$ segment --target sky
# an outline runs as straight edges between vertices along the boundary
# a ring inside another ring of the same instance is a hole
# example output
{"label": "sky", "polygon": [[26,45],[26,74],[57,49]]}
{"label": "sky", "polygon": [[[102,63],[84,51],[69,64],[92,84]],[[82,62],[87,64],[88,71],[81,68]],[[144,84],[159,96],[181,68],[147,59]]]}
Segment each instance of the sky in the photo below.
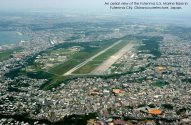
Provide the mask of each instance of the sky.
{"label": "sky", "polygon": [[32,10],[36,11],[41,10],[67,10],[72,11],[78,9],[80,11],[87,10],[93,7],[97,7],[96,8],[103,4],[103,0],[0,0],[0,10]]}
{"label": "sky", "polygon": [[[178,16],[179,17],[183,17],[190,16],[191,8],[191,4],[190,0],[0,0],[0,12],[3,11],[14,11],[12,12],[20,11],[25,12],[38,11],[42,11],[46,12],[47,11],[62,12],[66,14],[68,13],[87,14],[118,14],[118,15],[122,14],[126,15],[130,14],[139,15],[148,15],[153,16],[153,15],[166,17],[170,16],[174,17]],[[181,10],[167,10],[169,11],[161,10],[138,10],[134,11],[128,10],[110,10],[109,7],[104,5],[105,2],[114,2],[116,1],[123,2],[127,2],[134,1],[132,2],[140,1],[145,2],[149,1],[154,2],[164,2],[173,1],[173,2],[177,1],[188,2],[190,5]]]}

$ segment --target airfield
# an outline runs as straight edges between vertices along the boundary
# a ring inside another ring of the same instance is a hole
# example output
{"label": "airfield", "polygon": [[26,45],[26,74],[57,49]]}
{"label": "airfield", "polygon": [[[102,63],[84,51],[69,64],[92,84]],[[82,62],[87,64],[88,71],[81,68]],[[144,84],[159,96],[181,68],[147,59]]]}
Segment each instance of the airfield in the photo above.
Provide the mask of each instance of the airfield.
{"label": "airfield", "polygon": [[133,46],[133,43],[129,41],[124,40],[121,40],[117,41],[108,47],[99,52],[73,68],[65,73],[64,76],[73,75],[89,75],[87,76],[96,75],[105,75],[105,71],[107,71],[118,59],[124,55],[124,54],[129,52]]}

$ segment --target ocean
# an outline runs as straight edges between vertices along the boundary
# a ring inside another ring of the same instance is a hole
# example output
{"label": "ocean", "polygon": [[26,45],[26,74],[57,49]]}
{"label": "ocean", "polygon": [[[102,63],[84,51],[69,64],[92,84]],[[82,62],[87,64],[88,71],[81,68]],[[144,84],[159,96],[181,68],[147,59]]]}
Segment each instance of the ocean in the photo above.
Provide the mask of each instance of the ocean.
{"label": "ocean", "polygon": [[29,37],[22,34],[22,33],[14,31],[0,31],[0,45],[14,44],[18,43],[22,40],[29,40]]}

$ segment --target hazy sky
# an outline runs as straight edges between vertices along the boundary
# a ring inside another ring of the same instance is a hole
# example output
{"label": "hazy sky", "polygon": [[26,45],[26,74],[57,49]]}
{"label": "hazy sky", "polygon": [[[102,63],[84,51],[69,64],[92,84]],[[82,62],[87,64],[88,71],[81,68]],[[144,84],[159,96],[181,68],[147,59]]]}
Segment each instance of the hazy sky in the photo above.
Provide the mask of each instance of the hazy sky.
{"label": "hazy sky", "polygon": [[50,10],[52,9],[65,10],[80,9],[78,10],[90,9],[90,7],[98,7],[104,3],[103,0],[0,0],[0,10],[16,10],[14,9],[21,10]]}
{"label": "hazy sky", "polygon": [[172,2],[178,1],[187,2],[190,4],[191,4],[190,0],[0,0],[0,11],[13,11],[13,12],[18,10],[19,11],[54,11],[68,13],[78,13],[89,14],[93,13],[102,14],[116,14],[114,13],[121,14],[130,14],[134,13],[139,14],[146,14],[162,16],[166,15],[166,16],[170,15],[175,16],[190,16],[191,8],[191,6],[185,7],[185,9],[179,10],[167,10],[169,11],[161,10],[138,10],[134,11],[126,10],[110,10],[109,7],[104,6],[104,2],[107,1],[107,2],[116,1],[127,2],[134,1],[132,2],[139,1],[158,1],[156,2],[162,1],[160,2],[167,1],[174,1]]}

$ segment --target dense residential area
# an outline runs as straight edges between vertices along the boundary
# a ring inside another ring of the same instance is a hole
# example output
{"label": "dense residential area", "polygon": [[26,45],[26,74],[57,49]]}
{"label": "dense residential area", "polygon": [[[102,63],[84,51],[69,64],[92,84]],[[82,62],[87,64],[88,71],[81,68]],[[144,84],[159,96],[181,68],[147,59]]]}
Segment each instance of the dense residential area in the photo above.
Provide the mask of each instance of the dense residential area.
{"label": "dense residential area", "polygon": [[0,123],[4,125],[25,125],[66,124],[111,125],[189,125],[191,122],[191,41],[190,37],[191,33],[191,29],[183,26],[169,25],[162,25],[148,23],[134,23],[134,18],[119,23],[118,18],[113,21],[108,20],[91,22],[85,19],[80,21],[74,19],[68,20],[59,16],[55,19],[51,17],[46,17],[37,18],[40,24],[36,24],[31,20],[35,17],[31,15],[28,20],[22,22],[15,26],[13,22],[19,22],[20,20],[7,18],[7,21],[13,21],[11,23],[0,26],[0,30],[17,31],[17,35],[26,35],[28,39],[22,40],[15,44],[0,45],[0,115]]}

